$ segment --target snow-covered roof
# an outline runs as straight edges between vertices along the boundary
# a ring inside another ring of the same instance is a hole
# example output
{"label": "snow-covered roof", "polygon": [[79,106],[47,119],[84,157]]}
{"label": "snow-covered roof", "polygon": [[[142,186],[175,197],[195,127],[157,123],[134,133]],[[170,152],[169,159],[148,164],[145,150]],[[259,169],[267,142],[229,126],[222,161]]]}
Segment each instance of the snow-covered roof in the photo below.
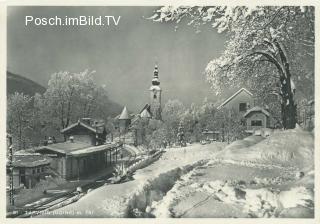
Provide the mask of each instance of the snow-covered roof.
{"label": "snow-covered roof", "polygon": [[266,110],[258,106],[256,106],[252,108],[245,113],[244,116],[245,117],[251,113],[252,112],[261,112],[265,114],[266,116],[270,116],[270,113]]}
{"label": "snow-covered roof", "polygon": [[149,90],[156,90],[161,91],[161,90],[160,86],[158,86],[152,85]]}
{"label": "snow-covered roof", "polygon": [[141,118],[151,118],[152,116],[151,115],[147,109],[146,107],[140,114]]}
{"label": "snow-covered roof", "polygon": [[75,156],[80,156],[80,155],[82,156],[92,153],[106,150],[107,149],[112,149],[116,147],[116,144],[110,144],[108,145],[104,145],[94,146],[78,150],[70,152],[70,155]]}
{"label": "snow-covered roof", "polygon": [[49,165],[51,161],[51,159],[44,157],[44,156],[37,153],[33,153],[35,154],[14,155],[13,158],[12,165],[15,167],[34,167],[46,165]]}
{"label": "snow-covered roof", "polygon": [[234,98],[239,94],[244,91],[250,95],[253,96],[253,94],[251,92],[244,88],[242,88],[239,90],[226,100],[219,106],[218,107],[217,109],[220,109],[226,104]]}
{"label": "snow-covered roof", "polygon": [[130,117],[128,111],[126,107],[124,107],[121,113],[119,118],[117,119],[122,120],[126,120],[130,119]]}
{"label": "snow-covered roof", "polygon": [[61,130],[61,133],[64,133],[76,127],[77,126],[81,126],[95,133],[97,132],[97,130],[89,125],[88,125],[84,123],[79,120],[79,121]]}
{"label": "snow-covered roof", "polygon": [[78,141],[73,141],[75,142],[67,142],[52,144],[45,146],[43,146],[39,149],[35,151],[39,152],[39,153],[47,151],[47,150],[59,153],[66,155],[82,155],[91,153],[115,147],[117,145],[115,144],[101,145],[97,146],[93,146],[90,144]]}
{"label": "snow-covered roof", "polygon": [[74,140],[74,142],[65,142],[53,144],[48,144],[50,145],[43,146],[36,150],[36,151],[41,153],[44,150],[49,150],[60,153],[65,154],[69,152],[81,149],[87,148],[92,146],[91,144]]}

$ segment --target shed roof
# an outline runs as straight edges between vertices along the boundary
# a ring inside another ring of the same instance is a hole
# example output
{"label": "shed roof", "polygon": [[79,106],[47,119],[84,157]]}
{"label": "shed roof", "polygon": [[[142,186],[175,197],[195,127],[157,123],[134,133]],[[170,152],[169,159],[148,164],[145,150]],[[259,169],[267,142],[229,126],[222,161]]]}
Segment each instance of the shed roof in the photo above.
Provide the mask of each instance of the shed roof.
{"label": "shed roof", "polygon": [[256,106],[252,108],[246,112],[243,116],[246,117],[251,113],[254,112],[261,112],[265,114],[265,115],[269,117],[270,115],[270,113],[266,110],[258,106]]}
{"label": "shed roof", "polygon": [[254,95],[251,93],[251,92],[244,88],[242,88],[239,90],[230,97],[227,99],[219,106],[218,107],[217,109],[220,109],[226,104],[242,92],[244,91],[245,92],[252,96]]}

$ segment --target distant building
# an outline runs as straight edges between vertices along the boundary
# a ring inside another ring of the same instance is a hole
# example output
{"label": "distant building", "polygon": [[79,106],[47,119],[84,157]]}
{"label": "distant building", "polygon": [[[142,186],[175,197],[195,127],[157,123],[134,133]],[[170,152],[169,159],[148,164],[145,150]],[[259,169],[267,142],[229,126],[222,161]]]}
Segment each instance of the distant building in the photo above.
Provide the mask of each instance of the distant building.
{"label": "distant building", "polygon": [[[61,132],[66,135],[68,140],[65,142],[53,144],[49,144],[41,147],[36,151],[42,154],[48,156],[53,159],[50,165],[55,172],[64,179],[68,179],[81,178],[94,173],[107,167],[108,166],[113,164],[117,159],[119,146],[115,144],[105,144],[106,135],[104,125],[99,124],[99,122],[87,123],[83,121],[79,121],[62,130]],[[86,121],[90,121],[92,119],[85,119]]]}
{"label": "distant building", "polygon": [[223,102],[217,109],[220,109],[225,108],[231,110],[233,110],[238,113],[243,115],[245,113],[251,108],[254,106],[254,97],[252,93],[246,89],[244,88],[242,88],[234,94]]}
{"label": "distant building", "polygon": [[209,141],[219,141],[220,139],[219,140],[220,136],[220,131],[216,131],[208,130],[207,129],[203,131],[202,134],[202,140]]}
{"label": "distant building", "polygon": [[[28,188],[32,188],[46,175],[48,175],[48,171],[51,160],[48,158],[39,154],[34,154],[29,153],[23,154],[19,152],[13,155],[13,185],[15,189],[23,185],[24,187]],[[10,171],[7,163],[7,181],[9,184]]]}
{"label": "distant building", "polygon": [[252,133],[256,130],[258,130],[264,128],[269,128],[271,127],[270,120],[270,114],[267,110],[262,108],[258,106],[255,106],[247,111],[244,115],[244,117],[246,120],[246,128],[248,133]]}

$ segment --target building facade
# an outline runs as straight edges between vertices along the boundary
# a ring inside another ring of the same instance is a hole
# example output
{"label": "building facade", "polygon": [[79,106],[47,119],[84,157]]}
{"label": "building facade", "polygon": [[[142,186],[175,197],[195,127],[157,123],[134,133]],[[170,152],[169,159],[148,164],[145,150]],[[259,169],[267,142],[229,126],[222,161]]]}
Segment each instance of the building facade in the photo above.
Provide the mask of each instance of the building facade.
{"label": "building facade", "polygon": [[258,130],[264,128],[269,128],[271,127],[270,120],[270,113],[266,110],[258,106],[256,106],[248,110],[244,115],[245,120],[246,118],[246,128],[248,133],[252,133],[256,130]]}
{"label": "building facade", "polygon": [[248,110],[254,106],[254,97],[252,93],[246,89],[244,88],[242,88],[234,94],[222,103],[217,109],[221,109],[224,108],[230,110],[232,110],[242,115],[246,113],[247,111]]}

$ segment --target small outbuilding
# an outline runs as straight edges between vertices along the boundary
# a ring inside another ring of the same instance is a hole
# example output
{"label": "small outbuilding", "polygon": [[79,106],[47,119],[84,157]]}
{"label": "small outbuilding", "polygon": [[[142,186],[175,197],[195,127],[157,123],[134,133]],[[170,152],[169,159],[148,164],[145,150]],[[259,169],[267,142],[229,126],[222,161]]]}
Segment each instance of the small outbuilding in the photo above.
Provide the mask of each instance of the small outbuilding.
{"label": "small outbuilding", "polygon": [[262,108],[258,106],[256,106],[248,110],[244,115],[245,120],[246,118],[246,128],[248,133],[252,133],[256,130],[264,128],[270,128],[270,114],[267,110]]}
{"label": "small outbuilding", "polygon": [[[35,153],[28,153],[24,154],[21,153],[13,155],[12,165],[13,169],[13,184],[14,188],[18,188],[22,186],[28,189],[32,188],[46,175],[48,175],[48,171],[51,160],[45,156]],[[10,176],[11,174],[9,165],[7,163],[7,182],[9,182]]]}

